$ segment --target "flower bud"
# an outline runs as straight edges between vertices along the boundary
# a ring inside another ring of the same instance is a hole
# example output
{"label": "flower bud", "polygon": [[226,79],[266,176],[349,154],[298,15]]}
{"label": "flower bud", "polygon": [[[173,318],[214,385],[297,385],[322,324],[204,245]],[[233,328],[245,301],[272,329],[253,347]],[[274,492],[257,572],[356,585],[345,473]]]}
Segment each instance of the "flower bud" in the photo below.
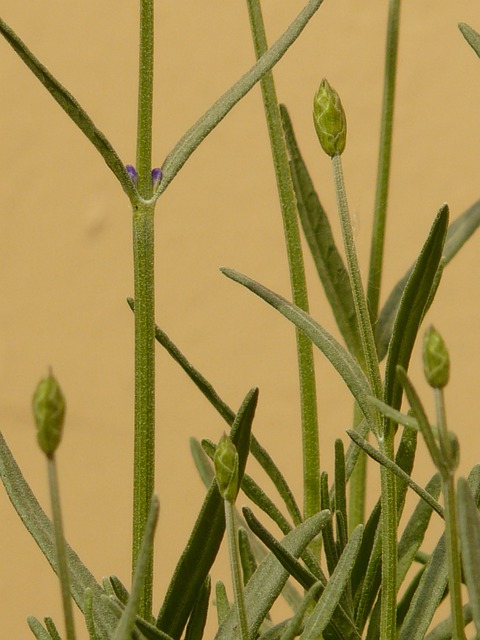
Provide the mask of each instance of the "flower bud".
{"label": "flower bud", "polygon": [[37,439],[40,447],[47,456],[52,456],[59,444],[61,439],[65,413],[65,399],[58,383],[50,370],[47,377],[41,380],[36,389],[33,398],[33,412],[37,430]]}
{"label": "flower bud", "polygon": [[424,371],[428,384],[434,388],[443,388],[447,384],[449,379],[450,363],[448,351],[444,342],[441,336],[433,326],[430,326],[425,333],[423,343],[423,359]]}
{"label": "flower bud", "polygon": [[322,79],[319,88],[314,97],[313,118],[316,131],[321,145],[324,151],[331,157],[342,154],[345,148],[346,142],[346,119],[339,95],[330,85],[326,79]]}
{"label": "flower bud", "polygon": [[221,497],[230,502],[234,502],[238,492],[238,454],[235,446],[229,437],[224,433],[217,446],[214,457],[214,463],[217,484]]}

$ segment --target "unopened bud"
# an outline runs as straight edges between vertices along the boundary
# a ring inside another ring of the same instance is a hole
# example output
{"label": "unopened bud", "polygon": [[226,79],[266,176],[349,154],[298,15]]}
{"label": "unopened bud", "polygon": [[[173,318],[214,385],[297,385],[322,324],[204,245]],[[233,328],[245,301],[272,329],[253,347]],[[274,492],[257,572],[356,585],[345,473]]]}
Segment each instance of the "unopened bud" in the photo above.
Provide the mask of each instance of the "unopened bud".
{"label": "unopened bud", "polygon": [[324,151],[331,157],[342,154],[345,148],[346,142],[346,119],[344,110],[339,95],[330,85],[326,79],[322,79],[319,88],[315,95],[314,99],[313,116],[315,128],[321,145]]}
{"label": "unopened bud", "polygon": [[40,447],[47,456],[52,456],[59,444],[61,439],[65,413],[65,399],[58,383],[50,370],[47,377],[41,380],[36,389],[33,398],[33,412],[37,430],[37,439]]}
{"label": "unopened bud", "polygon": [[214,464],[217,484],[221,497],[230,502],[234,502],[238,492],[238,454],[235,446],[229,437],[224,433],[217,446],[214,457]]}
{"label": "unopened bud", "polygon": [[423,343],[423,359],[424,371],[428,384],[434,388],[443,388],[447,384],[449,379],[450,365],[449,355],[444,340],[434,327],[430,326],[425,333]]}

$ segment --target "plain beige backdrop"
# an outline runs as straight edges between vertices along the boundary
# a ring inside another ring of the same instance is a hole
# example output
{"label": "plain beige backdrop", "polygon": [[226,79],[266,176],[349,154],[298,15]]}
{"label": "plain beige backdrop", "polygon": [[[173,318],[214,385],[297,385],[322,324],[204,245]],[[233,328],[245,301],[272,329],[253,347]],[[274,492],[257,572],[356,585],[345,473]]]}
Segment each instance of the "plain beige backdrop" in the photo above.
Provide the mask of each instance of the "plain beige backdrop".
{"label": "plain beige backdrop", "polygon": [[[67,396],[68,414],[64,441],[58,455],[67,538],[97,578],[114,573],[129,585],[133,380],[133,321],[125,300],[133,292],[130,214],[127,199],[100,157],[3,40],[0,44],[0,332],[0,428],[47,511],[46,466],[36,446],[30,403],[34,387],[51,364]],[[260,94],[258,86],[233,110],[187,163],[158,204],[156,223],[156,319],[235,410],[251,386],[261,388],[254,430],[281,466],[301,501],[299,411],[293,328],[274,311],[218,272],[221,265],[237,268],[286,296],[290,295],[281,221]],[[480,62],[461,36],[456,24],[463,20],[480,30],[479,0],[404,0],[383,298],[417,255],[439,205],[447,201],[454,219],[480,196]],[[325,75],[342,95],[349,127],[344,167],[362,267],[367,267],[377,153],[387,0],[327,0],[274,72],[280,99],[290,110],[302,149],[339,239],[329,161],[319,150],[311,120],[312,95]],[[138,2],[123,0],[1,0],[1,15],[80,101],[126,162],[134,163],[135,147]],[[159,166],[177,139],[254,61],[245,3],[238,0],[157,0],[154,164]],[[156,611],[202,500],[203,490],[189,455],[189,437],[219,439],[225,425],[173,362],[158,348],[157,485],[162,511],[156,541]],[[446,395],[450,426],[461,438],[461,472],[465,474],[479,459],[479,363],[480,355],[478,237],[474,237],[448,268],[428,318],[443,334],[451,350],[452,380]],[[57,581],[2,491],[0,495],[0,635],[5,638],[29,638],[26,615],[53,615],[61,625]],[[349,426],[352,401],[328,363],[318,353],[317,374],[322,468],[332,471],[332,442]],[[304,0],[263,0],[269,41],[276,39],[304,5]],[[336,335],[331,315],[309,257],[306,253],[312,314]],[[423,482],[434,472],[421,444],[422,457],[414,478]],[[413,355],[412,374],[423,390],[418,348]],[[223,567],[214,571],[213,580],[228,576]],[[377,469],[370,469],[371,483],[377,487]],[[87,638],[82,625],[78,638]]]}

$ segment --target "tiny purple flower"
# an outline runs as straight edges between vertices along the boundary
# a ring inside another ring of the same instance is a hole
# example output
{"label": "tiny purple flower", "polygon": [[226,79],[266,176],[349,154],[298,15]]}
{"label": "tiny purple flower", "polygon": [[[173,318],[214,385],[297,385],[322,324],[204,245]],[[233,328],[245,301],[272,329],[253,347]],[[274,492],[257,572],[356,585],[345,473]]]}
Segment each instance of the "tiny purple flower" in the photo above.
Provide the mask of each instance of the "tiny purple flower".
{"label": "tiny purple flower", "polygon": [[138,180],[138,174],[134,166],[132,165],[126,165],[125,167],[133,183],[136,185]]}
{"label": "tiny purple flower", "polygon": [[163,177],[163,173],[161,169],[162,168],[153,168],[151,172],[152,181],[153,185],[153,188],[156,189],[160,183]]}

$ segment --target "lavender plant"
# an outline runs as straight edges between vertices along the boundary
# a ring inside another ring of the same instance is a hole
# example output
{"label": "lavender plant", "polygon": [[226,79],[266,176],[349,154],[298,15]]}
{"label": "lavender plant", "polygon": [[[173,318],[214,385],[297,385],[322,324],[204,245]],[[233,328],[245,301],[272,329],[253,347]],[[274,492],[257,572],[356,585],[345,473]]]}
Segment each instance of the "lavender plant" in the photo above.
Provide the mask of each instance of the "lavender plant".
{"label": "lavender plant", "polygon": [[[438,332],[429,328],[424,339],[424,370],[435,397],[436,417],[432,424],[407,373],[415,342],[440,284],[443,270],[480,225],[480,203],[476,203],[450,223],[448,205],[441,205],[418,256],[379,309],[390,170],[400,11],[400,0],[389,2],[384,87],[375,210],[367,285],[362,280],[341,159],[347,144],[348,112],[331,84],[323,78],[313,99],[314,126],[322,149],[330,157],[346,261],[337,247],[329,221],[303,159],[287,109],[278,102],[272,69],[319,10],[322,0],[310,0],[279,39],[269,48],[259,0],[246,0],[257,61],[179,140],[160,167],[152,167],[154,1],[141,0],[136,166],[126,164],[80,104],[27,47],[17,34],[0,18],[0,33],[101,155],[129,200],[133,226],[134,297],[128,301],[135,317],[135,413],[133,458],[132,579],[129,589],[114,574],[99,583],[63,537],[55,458],[64,420],[64,399],[52,374],[39,384],[33,403],[39,443],[48,460],[53,519],[43,511],[4,440],[0,437],[0,473],[10,500],[61,581],[66,639],[77,638],[71,610],[71,598],[82,612],[89,639],[201,640],[209,613],[217,618],[216,640],[287,640],[299,636],[306,640],[467,638],[465,628],[472,620],[480,636],[479,516],[480,466],[473,467],[468,479],[456,479],[459,443],[447,426],[444,388],[449,378],[449,355]],[[279,197],[292,291],[292,302],[231,267],[221,272],[268,303],[295,326],[303,445],[303,509],[275,461],[255,435],[254,418],[259,396],[257,387],[250,390],[236,413],[155,322],[154,243],[155,208],[164,192],[199,145],[256,83],[260,83]],[[192,453],[207,494],[158,612],[153,612],[153,542],[159,511],[155,488],[155,342],[171,355],[226,423],[229,433],[218,443],[192,441]],[[347,452],[341,439],[335,442],[333,481],[321,467],[313,351],[318,348],[341,377],[352,396],[354,415]],[[344,344],[340,344],[310,313],[300,231],[301,226]],[[210,574],[225,533],[229,543],[234,602],[228,602],[229,578],[217,583],[213,600]],[[423,488],[412,478],[419,432],[439,472]],[[366,459],[372,458],[380,475],[380,496],[369,514],[366,509]],[[60,623],[32,617],[27,621],[37,640],[57,640],[63,636]],[[283,507],[245,470],[251,453],[274,484]],[[445,532],[430,555],[421,548],[434,513],[444,521]],[[293,610],[285,620],[273,620],[269,611],[280,596]],[[459,29],[480,57],[480,35],[463,23]],[[450,600],[450,618],[435,626],[434,615],[444,599]],[[408,491],[416,494],[416,507],[405,525],[402,518]],[[254,508],[236,509],[239,490],[249,498]],[[401,412],[404,393],[413,411]],[[277,525],[282,537],[270,533],[271,524]]]}

